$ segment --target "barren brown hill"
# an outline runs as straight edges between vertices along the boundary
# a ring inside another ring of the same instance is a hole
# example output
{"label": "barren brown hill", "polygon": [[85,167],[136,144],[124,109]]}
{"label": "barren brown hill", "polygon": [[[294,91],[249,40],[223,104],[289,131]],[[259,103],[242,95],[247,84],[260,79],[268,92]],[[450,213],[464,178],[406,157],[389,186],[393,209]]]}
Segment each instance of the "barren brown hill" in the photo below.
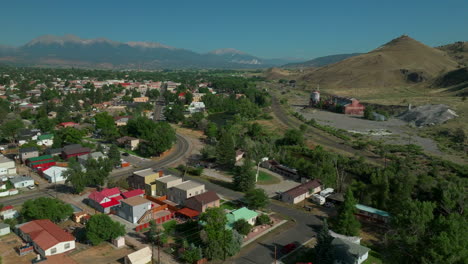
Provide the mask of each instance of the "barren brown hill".
{"label": "barren brown hill", "polygon": [[291,74],[291,72],[290,71],[273,67],[275,68],[269,68],[269,69],[265,71],[264,75],[266,79],[270,80],[285,79],[289,79]]}
{"label": "barren brown hill", "polygon": [[468,66],[468,41],[462,42],[464,41],[459,41],[454,43],[438,47],[437,48],[445,52],[464,67]]}
{"label": "barren brown hill", "polygon": [[333,88],[375,88],[392,87],[419,83],[436,77],[457,67],[458,63],[455,61],[443,51],[423,44],[405,35],[403,35],[368,53],[353,57],[334,64],[319,68],[303,75],[302,79],[314,85],[318,84]]}

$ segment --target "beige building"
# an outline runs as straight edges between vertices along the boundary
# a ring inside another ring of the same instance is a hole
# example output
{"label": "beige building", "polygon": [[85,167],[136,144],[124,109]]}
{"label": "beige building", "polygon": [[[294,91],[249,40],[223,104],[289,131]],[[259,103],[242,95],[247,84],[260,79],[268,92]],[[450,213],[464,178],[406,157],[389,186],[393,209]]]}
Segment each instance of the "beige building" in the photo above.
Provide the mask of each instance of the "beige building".
{"label": "beige building", "polygon": [[181,183],[172,187],[168,189],[168,194],[167,192],[168,200],[169,200],[178,204],[182,204],[186,201],[185,200],[191,197],[201,194],[205,192],[205,185],[194,181],[189,180]]}
{"label": "beige building", "polygon": [[135,97],[134,99],[133,97],[133,102],[138,103],[145,103],[149,101],[149,97]]}
{"label": "beige building", "polygon": [[152,169],[150,168],[145,170],[135,171],[133,175],[128,178],[128,182],[131,188],[137,189],[141,189],[145,190],[145,194],[147,195],[154,196],[156,195],[156,179],[162,176],[163,172],[162,171],[158,172],[156,172]]}
{"label": "beige building", "polygon": [[156,195],[159,196],[167,195],[168,189],[183,182],[182,178],[171,175],[166,175],[168,176],[161,177],[157,179],[156,180]]}
{"label": "beige building", "polygon": [[308,198],[314,194],[319,193],[322,189],[322,185],[320,181],[316,179],[309,181],[302,184],[282,193],[281,196],[282,201],[288,203],[292,204],[296,204],[303,201]]}

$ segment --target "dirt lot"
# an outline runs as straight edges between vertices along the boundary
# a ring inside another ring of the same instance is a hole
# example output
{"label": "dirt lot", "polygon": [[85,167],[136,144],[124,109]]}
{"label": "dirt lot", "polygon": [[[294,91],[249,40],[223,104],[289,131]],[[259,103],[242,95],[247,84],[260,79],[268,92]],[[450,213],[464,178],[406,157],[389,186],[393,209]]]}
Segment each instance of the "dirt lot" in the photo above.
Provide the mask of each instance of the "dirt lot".
{"label": "dirt lot", "polygon": [[26,264],[30,264],[31,260],[35,258],[35,253],[30,253],[24,256],[19,256],[15,249],[18,246],[22,245],[22,241],[15,233],[11,233],[7,235],[0,237],[0,255],[2,258],[2,263]]}
{"label": "dirt lot", "polygon": [[117,249],[108,243],[102,243],[101,245],[93,247],[88,247],[81,249],[75,250],[74,252],[70,253],[70,257],[79,263],[87,264],[90,263],[103,263],[101,264],[110,263],[123,263],[121,259],[134,251],[127,247],[120,248],[122,249]]}

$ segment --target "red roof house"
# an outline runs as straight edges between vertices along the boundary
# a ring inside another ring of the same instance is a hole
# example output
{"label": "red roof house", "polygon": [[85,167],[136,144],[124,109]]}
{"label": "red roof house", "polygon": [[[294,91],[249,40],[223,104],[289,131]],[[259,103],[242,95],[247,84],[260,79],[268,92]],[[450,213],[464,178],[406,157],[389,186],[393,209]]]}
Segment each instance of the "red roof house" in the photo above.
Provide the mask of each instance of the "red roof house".
{"label": "red roof house", "polygon": [[295,204],[304,200],[309,197],[313,194],[320,192],[322,187],[320,180],[316,179],[314,179],[297,186],[289,190],[282,193],[281,196],[282,201],[293,204]]}
{"label": "red roof house", "polygon": [[60,123],[58,126],[63,128],[70,127],[74,127],[79,125],[78,123],[72,122],[62,122],[64,123]]}
{"label": "red roof house", "polygon": [[75,249],[75,238],[70,234],[66,232],[54,223],[47,219],[41,220],[35,220],[22,225],[19,227],[20,235],[25,241],[33,243],[35,249],[40,255],[44,256],[48,256],[62,253],[68,251]]}
{"label": "red roof house", "polygon": [[89,154],[91,151],[91,149],[87,147],[80,147],[82,146],[75,148],[68,148],[63,150],[62,153],[62,158],[64,159],[68,159],[72,157],[75,157]]}
{"label": "red roof house", "polygon": [[136,189],[134,190],[133,190],[122,193],[122,195],[125,199],[130,198],[136,196],[138,196],[143,197],[145,193],[142,189]]}
{"label": "red roof house", "polygon": [[96,191],[93,192],[88,196],[89,200],[89,205],[99,211],[103,213],[110,213],[111,208],[120,204],[120,200],[124,199],[123,198],[120,194],[120,190],[116,187],[115,188],[105,189],[100,192]]}

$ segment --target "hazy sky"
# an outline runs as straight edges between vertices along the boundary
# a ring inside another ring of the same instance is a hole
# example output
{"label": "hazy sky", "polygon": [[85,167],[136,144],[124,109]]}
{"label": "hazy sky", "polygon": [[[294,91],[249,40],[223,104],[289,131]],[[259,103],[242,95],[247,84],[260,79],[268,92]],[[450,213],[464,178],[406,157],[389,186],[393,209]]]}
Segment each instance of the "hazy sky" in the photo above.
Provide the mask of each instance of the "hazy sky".
{"label": "hazy sky", "polygon": [[384,1],[374,0],[284,0],[280,1],[272,0],[229,0],[167,0],[133,1],[81,0],[77,1],[57,0],[35,0],[29,1],[2,1],[0,8],[0,44],[19,46],[38,36],[48,34],[60,35],[73,34],[83,38],[105,37],[117,41],[153,41],[176,47],[189,49],[199,52],[205,52],[220,48],[235,48],[257,56],[266,58],[289,57],[312,58],[331,54],[357,52],[366,52],[402,34],[406,34],[428,45],[435,46],[461,40],[468,41],[468,0],[388,0]]}

